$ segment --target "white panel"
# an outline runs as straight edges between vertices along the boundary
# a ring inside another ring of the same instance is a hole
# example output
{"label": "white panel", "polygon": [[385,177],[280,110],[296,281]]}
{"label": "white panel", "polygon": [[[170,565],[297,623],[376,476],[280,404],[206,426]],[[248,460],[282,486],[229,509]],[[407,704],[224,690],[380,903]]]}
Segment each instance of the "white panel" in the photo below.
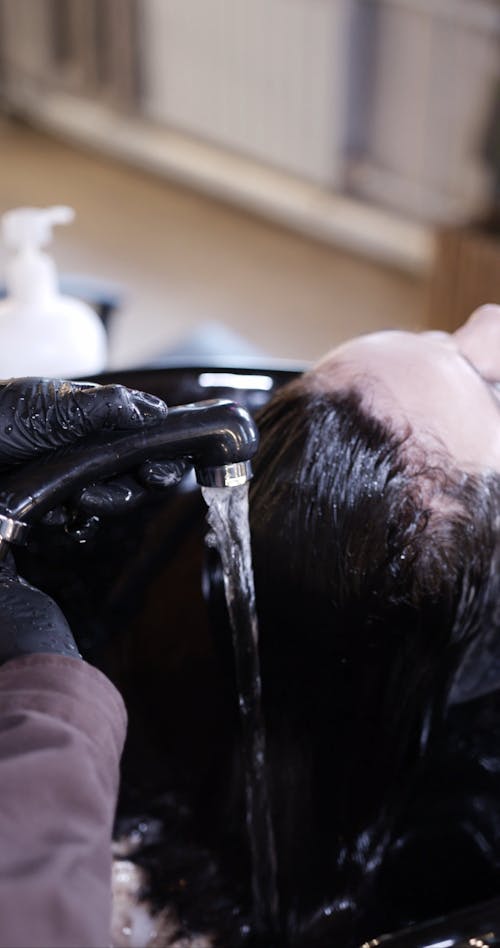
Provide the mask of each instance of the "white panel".
{"label": "white panel", "polygon": [[431,81],[434,92],[430,99],[430,134],[427,142],[426,175],[435,187],[457,194],[461,191],[473,193],[480,185],[483,172],[480,154],[481,140],[485,130],[488,110],[491,104],[491,94],[500,75],[500,28],[497,33],[466,30],[458,24],[443,23],[436,26],[434,43],[435,49]]}
{"label": "white panel", "polygon": [[339,175],[345,131],[346,69],[348,16],[352,0],[142,0],[146,90],[144,106],[147,116],[322,183],[333,184]]}
{"label": "white panel", "polygon": [[[377,0],[376,65],[372,95],[372,111],[364,159],[353,164],[350,180],[357,192],[431,219],[444,219],[458,215],[477,213],[487,193],[487,176],[480,157],[481,139],[496,78],[500,78],[500,10],[496,0],[465,3],[458,0]],[[375,0],[366,0],[364,8],[373,7]]]}
{"label": "white panel", "polygon": [[428,87],[432,37],[432,23],[430,17],[417,12],[392,7],[390,3],[381,6],[377,31],[377,58],[376,91],[371,122],[371,133],[369,149],[371,159],[387,169],[403,169],[409,177],[417,177],[422,174],[424,161],[422,150],[427,128],[429,97]]}

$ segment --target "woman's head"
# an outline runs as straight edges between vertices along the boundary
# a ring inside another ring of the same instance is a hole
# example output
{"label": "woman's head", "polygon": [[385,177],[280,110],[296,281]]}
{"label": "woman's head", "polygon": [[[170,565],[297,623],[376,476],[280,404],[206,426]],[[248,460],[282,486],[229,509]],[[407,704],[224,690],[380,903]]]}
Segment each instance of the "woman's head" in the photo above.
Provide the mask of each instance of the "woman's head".
{"label": "woman's head", "polygon": [[[260,417],[262,441],[250,503],[255,572],[262,645],[263,679],[275,793],[280,800],[277,831],[286,877],[304,866],[300,882],[285,877],[284,886],[304,893],[321,872],[348,912],[357,912],[349,897],[378,868],[410,782],[424,762],[430,739],[439,731],[449,701],[463,701],[500,682],[497,666],[484,654],[490,646],[494,656],[500,620],[496,605],[500,593],[497,567],[500,505],[500,412],[494,392],[458,350],[455,339],[440,336],[382,333],[346,343],[273,398]],[[315,838],[315,852],[307,856],[308,845]]]}
{"label": "woman's head", "polygon": [[[260,417],[262,447],[257,462],[251,509],[257,570],[261,571],[261,590],[280,616],[287,612],[292,623],[300,601],[311,626],[320,615],[336,621],[330,632],[339,651],[341,639],[351,649],[357,626],[388,629],[393,622],[419,622],[432,650],[462,646],[469,636],[464,610],[486,616],[482,593],[495,579],[500,473],[500,400],[493,383],[500,380],[500,307],[483,307],[457,334],[383,332],[359,338],[334,349],[312,370],[277,394]],[[499,337],[496,352],[492,346],[492,324]],[[438,628],[432,633],[425,628],[439,617]],[[270,593],[284,583],[283,597]],[[495,379],[494,357],[499,365]]]}

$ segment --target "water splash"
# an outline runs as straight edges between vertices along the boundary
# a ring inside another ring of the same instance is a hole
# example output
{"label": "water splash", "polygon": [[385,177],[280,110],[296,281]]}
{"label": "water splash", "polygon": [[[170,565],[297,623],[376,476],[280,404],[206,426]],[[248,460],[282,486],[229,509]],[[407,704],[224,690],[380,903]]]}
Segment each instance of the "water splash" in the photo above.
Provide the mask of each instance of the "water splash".
{"label": "water splash", "polygon": [[203,496],[208,506],[207,520],[213,531],[207,540],[217,546],[222,562],[226,600],[232,628],[236,678],[239,701],[243,759],[245,768],[246,816],[251,858],[253,914],[256,932],[273,937],[279,934],[279,906],[276,876],[276,855],[267,784],[265,734],[261,700],[261,682],[258,646],[258,632],[248,516],[248,484],[233,488],[202,488]]}

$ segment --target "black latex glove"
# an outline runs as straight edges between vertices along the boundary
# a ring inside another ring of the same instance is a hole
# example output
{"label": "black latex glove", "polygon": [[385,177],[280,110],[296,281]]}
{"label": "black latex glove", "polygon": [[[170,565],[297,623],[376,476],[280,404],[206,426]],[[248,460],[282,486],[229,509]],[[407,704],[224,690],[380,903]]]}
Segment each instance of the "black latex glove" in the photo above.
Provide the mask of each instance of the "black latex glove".
{"label": "black latex glove", "polygon": [[[168,409],[164,402],[155,396],[131,390],[119,385],[98,386],[91,383],[33,378],[12,379],[0,389],[0,472],[34,458],[50,450],[73,444],[79,440],[98,431],[111,429],[122,430],[157,424],[166,417]],[[146,487],[168,486],[179,482],[187,466],[181,461],[156,461],[143,465],[136,480],[131,476],[122,477],[103,485],[89,486],[75,503],[87,513],[105,514],[133,506],[142,499]],[[66,514],[60,511],[52,519],[58,522],[65,522]]]}
{"label": "black latex glove", "polygon": [[166,417],[168,409],[161,399],[117,385],[101,386],[85,383],[33,378],[12,379],[0,389],[0,469],[10,468],[14,464],[30,460],[49,450],[72,444],[97,431],[111,429],[131,429],[158,423]]}
{"label": "black latex glove", "polygon": [[[117,386],[96,386],[92,384],[33,378],[13,379],[0,388],[0,486],[2,471],[10,470],[52,450],[73,444],[97,431],[113,429],[124,430],[157,424],[167,416],[167,407],[159,398]],[[10,554],[8,560],[0,565],[0,665],[12,658],[35,653],[52,653],[80,657],[70,629],[58,606],[48,596],[17,577],[13,558]],[[130,476],[122,485],[119,480],[87,489],[87,499],[91,502],[94,490],[99,513],[112,512],[122,493],[144,492],[144,487]],[[145,464],[142,468],[143,483],[160,486],[178,481],[184,471],[185,463],[168,461]]]}
{"label": "black latex glove", "polygon": [[18,577],[12,556],[8,560],[0,565],[0,666],[10,659],[37,653],[53,653],[81,659],[71,631],[60,609],[52,599],[37,589],[31,586]]}

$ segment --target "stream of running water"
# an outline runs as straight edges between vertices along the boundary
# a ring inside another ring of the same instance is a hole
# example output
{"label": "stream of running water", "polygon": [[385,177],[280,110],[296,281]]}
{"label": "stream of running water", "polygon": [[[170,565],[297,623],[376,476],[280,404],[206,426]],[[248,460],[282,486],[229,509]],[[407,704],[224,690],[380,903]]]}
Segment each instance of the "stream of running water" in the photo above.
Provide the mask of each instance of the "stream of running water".
{"label": "stream of running water", "polygon": [[232,631],[241,728],[242,750],[245,773],[246,818],[251,860],[253,916],[256,933],[272,938],[279,935],[279,905],[276,875],[276,855],[267,781],[265,732],[261,701],[261,682],[258,643],[258,628],[251,554],[248,514],[248,484],[233,488],[201,488],[208,507],[207,519],[214,535],[208,539],[217,546],[222,562],[226,598]]}

